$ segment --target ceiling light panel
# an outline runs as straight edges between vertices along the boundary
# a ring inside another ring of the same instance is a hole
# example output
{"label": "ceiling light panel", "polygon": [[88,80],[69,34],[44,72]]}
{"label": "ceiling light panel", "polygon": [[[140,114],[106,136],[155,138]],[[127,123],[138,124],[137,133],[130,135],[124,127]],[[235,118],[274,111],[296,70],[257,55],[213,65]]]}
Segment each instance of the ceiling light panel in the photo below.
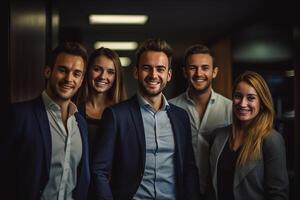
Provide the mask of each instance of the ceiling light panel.
{"label": "ceiling light panel", "polygon": [[135,50],[137,48],[138,44],[137,42],[131,41],[117,41],[119,42],[113,41],[98,41],[94,43],[94,48],[97,49],[101,47],[109,48],[113,50]]}
{"label": "ceiling light panel", "polygon": [[142,25],[146,23],[148,19],[148,16],[146,15],[99,15],[93,14],[89,16],[89,20],[90,24],[133,24]]}

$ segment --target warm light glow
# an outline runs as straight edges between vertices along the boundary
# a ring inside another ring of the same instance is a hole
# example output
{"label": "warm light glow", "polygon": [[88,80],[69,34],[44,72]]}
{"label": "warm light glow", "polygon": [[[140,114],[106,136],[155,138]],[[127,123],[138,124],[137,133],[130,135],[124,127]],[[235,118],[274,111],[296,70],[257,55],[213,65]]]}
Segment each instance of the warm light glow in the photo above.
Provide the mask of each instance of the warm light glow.
{"label": "warm light glow", "polygon": [[148,16],[144,15],[98,15],[94,14],[89,16],[89,20],[90,24],[137,24],[142,25],[146,23],[148,19]]}
{"label": "warm light glow", "polygon": [[113,50],[135,50],[137,48],[138,44],[137,42],[131,41],[123,41],[119,42],[113,41],[96,41],[94,45],[95,49],[97,49],[101,47],[109,48]]}
{"label": "warm light glow", "polygon": [[124,67],[126,67],[130,65],[131,63],[131,59],[128,57],[120,57],[121,65]]}

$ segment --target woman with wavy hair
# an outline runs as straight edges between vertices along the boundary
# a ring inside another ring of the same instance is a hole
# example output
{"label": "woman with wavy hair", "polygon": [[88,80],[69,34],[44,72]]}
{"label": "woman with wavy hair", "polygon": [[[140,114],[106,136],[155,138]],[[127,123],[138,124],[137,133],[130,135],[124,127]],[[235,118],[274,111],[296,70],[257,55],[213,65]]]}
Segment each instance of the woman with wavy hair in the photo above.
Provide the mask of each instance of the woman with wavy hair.
{"label": "woman with wavy hair", "polygon": [[273,129],[274,113],[272,97],[269,89],[264,79],[258,73],[251,71],[247,71],[239,76],[235,81],[233,87],[233,124],[227,127],[214,130],[215,137],[211,147],[210,161],[212,176],[212,180],[215,196],[217,200],[228,199],[243,200],[288,199],[289,184],[286,165],[286,160],[285,143],[280,133]]}

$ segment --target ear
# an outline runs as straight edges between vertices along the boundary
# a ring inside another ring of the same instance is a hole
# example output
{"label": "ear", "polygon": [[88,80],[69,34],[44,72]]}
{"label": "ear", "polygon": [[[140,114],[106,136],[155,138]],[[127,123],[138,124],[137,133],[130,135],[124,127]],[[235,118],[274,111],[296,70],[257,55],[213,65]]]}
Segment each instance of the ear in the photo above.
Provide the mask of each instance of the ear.
{"label": "ear", "polygon": [[218,70],[219,68],[218,67],[214,67],[213,70],[213,79],[216,78],[217,74],[218,74]]}
{"label": "ear", "polygon": [[168,82],[171,81],[172,75],[172,69],[169,69],[168,71],[167,80]]}
{"label": "ear", "polygon": [[47,80],[51,77],[51,73],[52,71],[50,67],[48,66],[46,66],[44,70],[44,75]]}
{"label": "ear", "polygon": [[138,68],[136,65],[133,69],[133,75],[135,79],[138,79]]}

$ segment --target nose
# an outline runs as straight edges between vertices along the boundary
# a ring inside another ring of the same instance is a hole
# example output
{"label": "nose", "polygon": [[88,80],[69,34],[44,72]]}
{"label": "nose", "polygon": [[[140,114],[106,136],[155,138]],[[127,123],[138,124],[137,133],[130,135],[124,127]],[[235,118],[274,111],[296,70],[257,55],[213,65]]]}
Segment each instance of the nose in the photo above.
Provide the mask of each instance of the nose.
{"label": "nose", "polygon": [[69,82],[71,82],[73,77],[73,74],[71,72],[67,72],[69,73],[66,73],[65,80]]}
{"label": "nose", "polygon": [[107,72],[105,70],[101,70],[101,71],[99,75],[99,76],[101,79],[105,79],[107,76]]}
{"label": "nose", "polygon": [[149,75],[152,77],[157,77],[157,70],[154,68],[153,67],[150,71]]}
{"label": "nose", "polygon": [[196,69],[196,75],[199,76],[203,73],[202,72],[201,67],[198,66]]}
{"label": "nose", "polygon": [[246,97],[242,97],[240,103],[241,108],[242,107],[246,107],[247,105],[247,101]]}

